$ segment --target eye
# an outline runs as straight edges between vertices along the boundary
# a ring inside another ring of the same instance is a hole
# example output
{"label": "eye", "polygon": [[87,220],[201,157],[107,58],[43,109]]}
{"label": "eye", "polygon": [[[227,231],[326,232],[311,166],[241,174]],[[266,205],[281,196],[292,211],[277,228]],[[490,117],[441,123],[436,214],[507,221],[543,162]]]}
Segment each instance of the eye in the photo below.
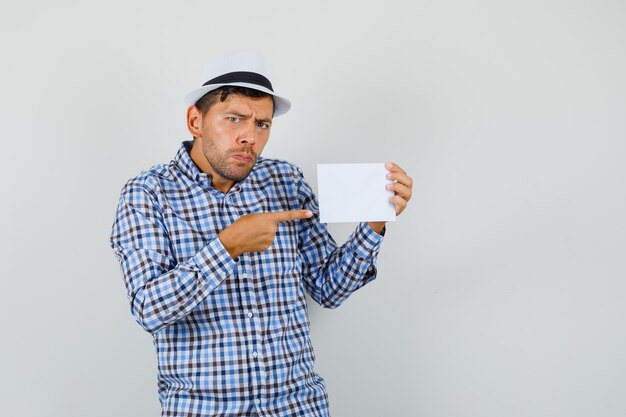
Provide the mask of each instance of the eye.
{"label": "eye", "polygon": [[237,123],[241,120],[237,117],[234,117],[230,116],[232,117],[228,117],[228,121],[232,122],[233,123]]}
{"label": "eye", "polygon": [[258,127],[262,129],[267,129],[271,126],[267,123],[263,122],[258,122]]}

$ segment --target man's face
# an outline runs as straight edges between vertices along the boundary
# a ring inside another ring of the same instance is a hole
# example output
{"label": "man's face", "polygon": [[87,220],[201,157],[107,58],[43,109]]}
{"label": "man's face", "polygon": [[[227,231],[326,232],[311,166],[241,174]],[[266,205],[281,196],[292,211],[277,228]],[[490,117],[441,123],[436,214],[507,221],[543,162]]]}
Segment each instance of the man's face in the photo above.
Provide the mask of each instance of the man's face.
{"label": "man's face", "polygon": [[223,102],[219,101],[210,107],[206,114],[200,118],[201,142],[203,156],[209,164],[202,164],[201,168],[213,176],[213,186],[223,191],[229,189],[234,182],[240,181],[247,177],[266,144],[269,138],[274,103],[271,97],[266,97],[259,99],[254,99],[238,94],[232,94]]}

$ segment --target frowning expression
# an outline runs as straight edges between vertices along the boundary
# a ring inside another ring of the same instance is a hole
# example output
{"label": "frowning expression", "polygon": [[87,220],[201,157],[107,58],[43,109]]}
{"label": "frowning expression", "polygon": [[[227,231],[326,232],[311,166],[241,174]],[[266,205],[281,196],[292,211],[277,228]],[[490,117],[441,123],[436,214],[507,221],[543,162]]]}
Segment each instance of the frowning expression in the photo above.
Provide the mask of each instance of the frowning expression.
{"label": "frowning expression", "polygon": [[[198,109],[195,121],[197,131],[193,133],[201,145],[201,153],[192,151],[192,158],[203,171],[209,173],[212,177],[213,186],[225,192],[235,183],[246,178],[254,166],[269,138],[274,104],[271,97],[266,97],[255,99],[239,94],[232,94],[223,102],[217,100],[202,117]],[[194,116],[194,108],[190,108],[188,119]],[[194,148],[198,147],[198,143],[194,143]]]}

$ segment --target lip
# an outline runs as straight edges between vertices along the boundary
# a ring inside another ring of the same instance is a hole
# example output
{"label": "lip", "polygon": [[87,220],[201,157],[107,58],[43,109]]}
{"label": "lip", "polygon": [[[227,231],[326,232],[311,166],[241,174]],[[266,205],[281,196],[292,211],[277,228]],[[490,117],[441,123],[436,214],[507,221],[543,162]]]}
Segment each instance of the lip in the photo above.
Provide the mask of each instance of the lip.
{"label": "lip", "polygon": [[243,153],[236,153],[238,154],[233,154],[233,158],[238,161],[248,163],[253,161],[253,159],[249,154]]}

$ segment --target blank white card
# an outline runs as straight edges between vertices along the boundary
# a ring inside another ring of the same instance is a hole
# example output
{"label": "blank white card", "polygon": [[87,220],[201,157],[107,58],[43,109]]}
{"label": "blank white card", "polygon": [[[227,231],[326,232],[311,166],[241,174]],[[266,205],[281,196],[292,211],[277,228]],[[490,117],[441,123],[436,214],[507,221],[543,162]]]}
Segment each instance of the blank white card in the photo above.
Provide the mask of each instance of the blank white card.
{"label": "blank white card", "polygon": [[386,185],[393,182],[385,177],[388,173],[384,163],[368,163],[364,164],[317,164],[318,184],[318,194],[320,209],[320,221],[324,223],[377,221],[395,221],[396,217],[394,204],[390,202],[393,192],[386,189]]}

